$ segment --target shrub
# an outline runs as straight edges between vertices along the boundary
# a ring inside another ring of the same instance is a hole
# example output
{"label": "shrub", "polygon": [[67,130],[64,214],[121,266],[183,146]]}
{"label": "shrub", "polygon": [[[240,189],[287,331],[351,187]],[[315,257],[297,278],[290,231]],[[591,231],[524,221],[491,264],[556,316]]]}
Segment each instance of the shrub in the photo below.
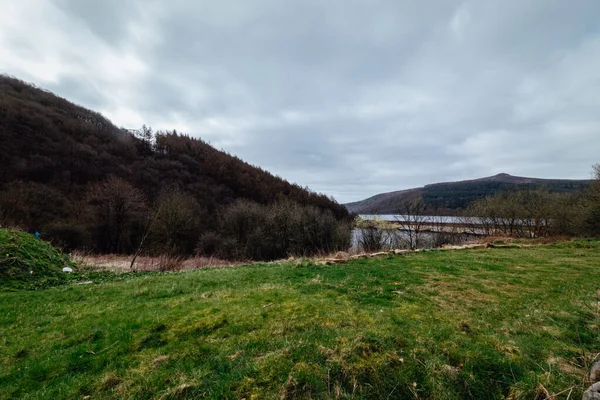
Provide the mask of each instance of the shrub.
{"label": "shrub", "polygon": [[40,183],[15,181],[4,187],[0,192],[0,212],[3,223],[13,225],[20,225],[31,231],[38,230],[43,226],[53,222],[68,215],[71,211],[68,200],[59,192],[53,188]]}
{"label": "shrub", "polygon": [[200,236],[196,249],[197,255],[202,256],[202,255],[212,257],[232,259],[236,259],[241,257],[238,251],[237,243],[233,238],[225,237],[218,233],[213,231],[209,231]]}
{"label": "shrub", "polygon": [[[498,234],[516,237],[544,237],[553,233],[552,222],[559,214],[560,210],[558,205],[562,195],[554,194],[540,190],[526,190],[524,191],[504,192],[478,201],[472,204],[469,209],[469,214],[478,218],[481,229],[487,234],[492,235]],[[564,216],[559,219],[564,220]]]}
{"label": "shrub", "polygon": [[211,250],[229,258],[268,260],[284,258],[291,255],[300,256],[307,256],[347,249],[350,242],[350,224],[346,221],[336,219],[332,212],[311,206],[304,206],[289,200],[282,199],[270,205],[261,205],[244,200],[237,201],[223,210],[220,221],[220,236],[223,244],[216,246],[217,237],[213,235],[203,236],[199,244],[199,249],[207,254]]}
{"label": "shrub", "polygon": [[200,206],[196,199],[190,195],[179,191],[174,190],[172,191],[164,192],[159,198],[151,219],[152,219],[148,234],[149,249],[156,254],[185,255],[189,255],[193,253],[201,233],[202,227],[203,217],[206,213]]}
{"label": "shrub", "polygon": [[56,246],[61,248],[66,251],[72,251],[76,249],[82,249],[90,247],[90,238],[89,233],[84,226],[81,225],[74,221],[57,221],[46,226],[42,231],[42,237],[51,242]]}
{"label": "shrub", "polygon": [[600,164],[593,165],[593,173],[595,180],[586,191],[584,195],[584,199],[585,209],[583,215],[582,231],[589,236],[600,236]]}
{"label": "shrub", "polygon": [[398,227],[391,223],[377,218],[371,219],[367,219],[357,218],[355,221],[355,226],[357,229],[357,244],[360,250],[366,252],[375,252],[390,247],[396,247],[398,240]]}
{"label": "shrub", "polygon": [[90,218],[92,222],[92,236],[99,252],[124,253],[132,251],[142,232],[147,213],[145,198],[141,192],[123,179],[113,177],[99,183],[91,185],[88,189],[86,199],[90,209]]}

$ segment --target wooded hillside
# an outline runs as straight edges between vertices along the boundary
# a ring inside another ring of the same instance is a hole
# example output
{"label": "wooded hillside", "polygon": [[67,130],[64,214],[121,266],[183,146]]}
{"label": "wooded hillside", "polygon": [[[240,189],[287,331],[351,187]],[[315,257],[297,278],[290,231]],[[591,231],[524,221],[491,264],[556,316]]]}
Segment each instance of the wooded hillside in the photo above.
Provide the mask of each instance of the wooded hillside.
{"label": "wooded hillside", "polygon": [[427,213],[438,215],[455,215],[463,211],[473,202],[502,192],[524,190],[543,190],[553,193],[572,193],[581,191],[590,184],[591,180],[544,179],[520,177],[503,173],[488,177],[471,180],[430,184],[423,187],[379,194],[361,201],[345,204],[349,211],[360,214],[395,214],[400,212],[400,207],[404,199],[421,195],[425,204]]}
{"label": "wooded hillside", "polygon": [[[144,218],[140,216],[154,205],[162,194],[176,192],[193,198],[195,208],[201,216],[204,229],[216,227],[219,208],[241,198],[265,205],[284,200],[330,212],[339,220],[348,217],[348,211],[332,199],[287,181],[225,152],[214,148],[204,141],[172,131],[154,132],[148,128],[132,131],[121,129],[99,114],[74,104],[49,92],[9,76],[0,76],[0,190],[0,224],[14,224],[31,231],[39,230],[43,235],[58,230],[75,230],[96,217],[89,207],[101,211],[99,203],[113,201],[105,213],[115,213],[114,218],[120,218],[114,208],[112,191],[120,194],[124,201],[121,208],[127,208],[129,216],[137,213],[138,225],[131,222],[129,239],[118,246],[99,246],[102,251],[130,251],[143,228]],[[127,221],[113,221],[116,225],[130,223]],[[85,236],[89,234],[84,229],[78,234]]]}

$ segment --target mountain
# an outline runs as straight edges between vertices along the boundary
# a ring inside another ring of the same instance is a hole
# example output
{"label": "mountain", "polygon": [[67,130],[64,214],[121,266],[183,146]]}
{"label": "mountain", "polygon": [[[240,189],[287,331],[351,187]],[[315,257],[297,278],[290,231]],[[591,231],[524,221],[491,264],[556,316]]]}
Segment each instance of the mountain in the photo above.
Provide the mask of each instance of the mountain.
{"label": "mountain", "polygon": [[422,196],[426,206],[427,213],[442,215],[456,215],[474,201],[507,190],[543,189],[553,193],[568,193],[580,191],[592,181],[586,180],[544,179],[513,176],[505,173],[501,173],[494,176],[462,181],[430,184],[423,187],[378,194],[364,200],[345,204],[346,208],[352,213],[361,214],[394,214],[399,212],[399,205],[405,199],[417,196]]}
{"label": "mountain", "polygon": [[203,211],[203,225],[210,227],[221,207],[240,199],[247,199],[260,204],[270,204],[280,199],[286,199],[323,210],[330,210],[339,220],[348,217],[347,210],[332,199],[287,181],[223,151],[217,150],[204,141],[181,134],[175,131],[154,132],[146,128],[138,132],[119,128],[99,113],[83,108],[40,88],[9,76],[0,75],[0,220],[0,224],[16,224],[32,232],[60,222],[80,220],[86,196],[93,185],[111,178],[113,187],[134,188],[135,197],[150,208],[162,193],[169,190],[177,190],[193,197]]}

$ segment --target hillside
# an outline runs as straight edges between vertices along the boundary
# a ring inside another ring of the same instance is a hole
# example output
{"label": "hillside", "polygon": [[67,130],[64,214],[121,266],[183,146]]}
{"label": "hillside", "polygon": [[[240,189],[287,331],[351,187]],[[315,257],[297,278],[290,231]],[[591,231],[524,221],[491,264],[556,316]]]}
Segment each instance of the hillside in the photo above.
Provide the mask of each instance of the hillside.
{"label": "hillside", "polygon": [[[339,220],[348,216],[346,209],[325,195],[315,193],[214,148],[202,140],[183,135],[175,131],[156,132],[146,129],[136,132],[118,128],[100,114],[76,105],[49,92],[11,77],[0,75],[0,193],[0,225],[17,225],[31,232],[38,230],[47,237],[58,232],[70,242],[71,247],[96,246],[98,241],[90,240],[92,220],[89,206],[99,206],[109,190],[121,197],[123,204],[136,219],[128,222],[99,210],[118,229],[129,223],[127,237],[104,229],[103,236],[117,236],[120,243],[107,243],[100,251],[132,251],[146,223],[147,210],[153,207],[162,194],[175,190],[193,198],[190,210],[200,219],[203,231],[214,229],[220,208],[241,198],[261,204],[270,204],[282,199],[330,212]],[[178,196],[179,201],[190,205],[189,198]]]}
{"label": "hillside", "polygon": [[543,179],[514,176],[502,173],[494,176],[462,181],[430,184],[423,187],[384,193],[376,195],[361,201],[344,204],[351,213],[364,214],[394,214],[399,212],[399,205],[404,199],[415,196],[422,196],[427,208],[427,212],[439,215],[454,215],[465,209],[473,201],[507,190],[524,189],[543,189],[553,193],[570,193],[582,190],[592,181],[585,180]]}
{"label": "hillside", "polygon": [[0,292],[0,399],[34,398],[89,399],[387,399],[580,399],[588,384],[588,369],[598,351],[597,283],[594,279],[600,259],[600,243],[596,240],[578,241],[538,247],[425,252],[406,255],[354,260],[345,264],[279,263],[163,274],[125,274],[129,278],[90,279],[94,284],[68,286],[36,291]]}

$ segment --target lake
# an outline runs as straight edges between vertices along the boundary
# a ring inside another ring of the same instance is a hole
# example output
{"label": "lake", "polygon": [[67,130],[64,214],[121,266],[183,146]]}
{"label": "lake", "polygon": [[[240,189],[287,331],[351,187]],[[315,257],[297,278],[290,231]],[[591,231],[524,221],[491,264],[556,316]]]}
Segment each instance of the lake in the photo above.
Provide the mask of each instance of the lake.
{"label": "lake", "polygon": [[[452,216],[421,216],[423,222],[430,223],[455,224],[481,224],[480,218],[474,217]],[[378,215],[368,214],[361,214],[359,217],[366,220],[378,219],[386,221],[396,222],[398,221],[403,222],[410,221],[414,221],[415,216],[387,214]]]}

